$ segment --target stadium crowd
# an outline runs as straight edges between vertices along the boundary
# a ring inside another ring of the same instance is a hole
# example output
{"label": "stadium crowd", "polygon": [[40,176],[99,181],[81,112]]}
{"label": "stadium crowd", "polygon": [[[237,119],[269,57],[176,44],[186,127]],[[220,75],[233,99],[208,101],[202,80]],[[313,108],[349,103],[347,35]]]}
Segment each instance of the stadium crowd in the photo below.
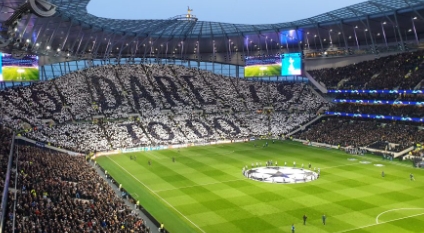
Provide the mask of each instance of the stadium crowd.
{"label": "stadium crowd", "polygon": [[[270,131],[275,135],[284,134],[313,118],[321,109],[326,107],[326,102],[303,83],[263,83],[226,77],[206,71],[173,65],[108,65],[70,73],[60,78],[26,87],[11,88],[0,92],[0,107],[4,112],[3,119],[7,124],[15,129],[31,128],[24,135],[42,142],[79,151],[104,151],[112,148],[133,147],[143,145],[153,145],[174,144],[212,140],[246,137],[265,134]],[[293,116],[289,116],[293,112],[300,112]]]}
{"label": "stadium crowd", "polygon": [[400,151],[411,146],[424,141],[424,130],[419,130],[418,126],[408,124],[401,122],[377,122],[373,120],[371,121],[330,117],[318,123],[313,125],[306,131],[298,133],[295,137],[305,140],[333,145],[360,147],[369,145],[376,142],[385,142],[398,144],[396,150]]}
{"label": "stadium crowd", "polygon": [[335,99],[340,99],[359,100],[393,100],[393,101],[401,98],[401,95],[397,94],[379,94],[357,93],[342,93],[335,95]]}
{"label": "stadium crowd", "polygon": [[337,68],[328,68],[308,71],[316,80],[325,84],[327,88],[332,89],[413,89],[422,82],[422,76],[424,73],[424,49],[412,52],[393,55],[359,63]]}
{"label": "stadium crowd", "polygon": [[61,232],[65,233],[78,232],[151,232],[144,224],[143,219],[125,205],[122,199],[117,196],[109,185],[86,161],[84,157],[77,157],[30,146],[20,145],[18,149],[19,156],[18,165],[19,169],[16,211],[13,215],[13,197],[9,203],[9,212],[5,228],[7,232],[12,232],[13,218],[16,222],[16,232],[35,232],[46,233]]}
{"label": "stadium crowd", "polygon": [[[5,181],[9,155],[12,136],[12,133],[10,129],[4,128],[0,125],[0,190],[1,193],[4,187],[4,183]],[[2,196],[3,194],[2,192],[0,195]]]}
{"label": "stadium crowd", "polygon": [[390,115],[395,116],[412,117],[416,117],[420,118],[424,116],[424,108],[419,106],[409,105],[399,105],[365,104],[342,103],[337,105],[330,110],[338,112],[356,113],[367,114]]}
{"label": "stadium crowd", "polygon": [[[60,78],[26,87],[11,88],[0,92],[0,108],[2,112],[0,120],[10,127],[23,132],[24,136],[59,147],[81,152],[105,151],[120,148],[202,142],[223,139],[232,139],[271,134],[275,136],[289,133],[328,108],[326,102],[305,84],[295,83],[263,83],[226,77],[201,70],[172,65],[108,65],[70,73]],[[19,145],[17,199],[10,195],[6,228],[11,233],[11,223],[16,220],[17,232],[149,232],[140,217],[125,206],[124,202],[116,195],[109,185],[83,158],[24,145]],[[420,51],[391,56],[336,69],[311,70],[312,75],[329,86],[338,86],[342,88],[414,88],[421,80],[424,52]],[[301,139],[335,145],[359,147],[382,141],[397,144],[396,150],[400,151],[424,140],[424,130],[419,130],[417,126],[399,122],[384,122],[328,117],[293,136]],[[339,104],[331,110],[343,112],[422,117],[424,113],[422,108],[406,106]],[[11,134],[10,130],[0,128],[0,188],[2,188],[6,169]],[[414,99],[414,96],[398,96],[397,99]],[[17,202],[15,214],[11,214],[13,202]],[[369,95],[358,95],[352,98],[370,98]],[[382,95],[372,95],[376,99],[389,98]],[[347,98],[353,95],[339,96]]]}
{"label": "stadium crowd", "polygon": [[[416,51],[398,54],[337,68],[314,70],[308,71],[318,81],[325,84],[328,89],[375,90],[409,90],[421,88],[424,71],[424,50]],[[366,121],[337,118],[328,118],[325,122],[317,123],[304,132],[296,134],[297,136],[311,141],[327,143],[335,145],[360,147],[379,142],[388,142],[400,145],[395,150],[401,150],[423,141],[423,132],[414,123],[398,122]],[[368,114],[420,118],[424,117],[424,107],[412,105],[369,104],[363,103],[342,103],[332,105],[331,111],[358,114]],[[332,96],[338,99],[384,101],[384,100],[397,101],[423,101],[423,96],[419,94],[381,94],[339,93]]]}

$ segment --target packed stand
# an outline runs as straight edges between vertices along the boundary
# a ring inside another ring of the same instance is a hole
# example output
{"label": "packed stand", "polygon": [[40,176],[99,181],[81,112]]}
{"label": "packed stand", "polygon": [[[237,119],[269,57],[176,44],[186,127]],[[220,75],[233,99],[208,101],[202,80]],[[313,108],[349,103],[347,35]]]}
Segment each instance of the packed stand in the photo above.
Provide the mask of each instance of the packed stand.
{"label": "packed stand", "polygon": [[[128,148],[146,145],[150,145],[151,143],[149,139],[145,134],[139,124],[135,122],[131,121],[125,121],[123,122],[107,122],[104,124],[105,132],[106,137],[109,139],[110,143],[113,147],[113,149],[124,148]],[[100,152],[108,149],[104,148],[99,150]]]}
{"label": "packed stand", "polygon": [[386,142],[399,144],[399,151],[414,145],[415,143],[424,141],[424,130],[420,130],[416,125],[409,125],[402,122],[387,122],[365,121],[341,118],[331,118],[331,117],[311,126],[306,130],[295,135],[295,137],[313,142],[324,143],[334,145],[359,147],[371,145],[376,142]]}
{"label": "packed stand", "polygon": [[361,104],[346,103],[338,104],[331,110],[334,111],[339,112],[354,113],[365,114],[386,115],[406,117],[415,117],[420,118],[424,116],[424,108],[419,106],[411,105],[393,105],[371,104]]}
{"label": "packed stand", "polygon": [[[65,233],[78,232],[149,232],[138,215],[127,207],[122,199],[118,197],[108,183],[86,162],[84,157],[76,157],[61,153],[49,151],[34,147],[20,145],[19,149],[19,160],[18,164],[19,172],[17,205],[15,215],[10,214],[6,222],[6,232],[12,232],[13,218],[16,220],[16,232],[61,232]],[[13,205],[9,205],[9,213],[14,213],[11,209]]]}
{"label": "packed stand", "polygon": [[271,129],[270,133],[274,136],[278,136],[287,134],[295,130],[300,125],[302,125],[310,121],[318,115],[311,113],[293,113],[289,115],[280,113],[276,113],[272,114],[271,121],[270,123]]}
{"label": "packed stand", "polygon": [[[74,72],[54,80],[38,83],[28,87],[13,88],[0,92],[0,107],[4,113],[3,119],[15,129],[26,129],[25,136],[56,146],[82,152],[97,151],[151,145],[178,144],[182,143],[245,137],[268,134],[272,128],[273,134],[282,134],[312,118],[326,102],[314,93],[307,85],[299,83],[265,83],[227,77],[202,70],[173,65],[107,65]],[[253,113],[266,109],[279,114],[272,116],[265,116]],[[300,119],[289,118],[292,111],[305,112]],[[270,127],[272,120],[274,126]]]}
{"label": "packed stand", "polygon": [[341,93],[336,95],[335,94],[335,99],[357,100],[383,100],[394,101],[401,98],[404,95],[394,94],[389,94],[369,93]]}
{"label": "packed stand", "polygon": [[403,95],[399,95],[398,99],[396,100],[403,101],[420,101],[420,102],[424,101],[424,94],[405,94]]}
{"label": "packed stand", "polygon": [[8,161],[10,150],[12,135],[12,131],[0,125],[0,187],[1,197],[3,192],[4,187],[4,183],[6,176]]}
{"label": "packed stand", "polygon": [[103,151],[109,150],[111,147],[106,137],[103,129],[97,124],[92,124],[82,123],[80,124],[67,124],[57,125],[49,127],[45,127],[37,128],[37,130],[32,130],[26,133],[25,136],[36,139],[41,142],[47,143],[60,148],[86,153],[88,152]]}
{"label": "packed stand", "polygon": [[424,73],[424,50],[419,50],[417,51],[397,54],[372,60],[337,68],[329,68],[307,71],[319,82],[323,82],[328,89],[411,89],[415,88],[422,80],[422,76]]}

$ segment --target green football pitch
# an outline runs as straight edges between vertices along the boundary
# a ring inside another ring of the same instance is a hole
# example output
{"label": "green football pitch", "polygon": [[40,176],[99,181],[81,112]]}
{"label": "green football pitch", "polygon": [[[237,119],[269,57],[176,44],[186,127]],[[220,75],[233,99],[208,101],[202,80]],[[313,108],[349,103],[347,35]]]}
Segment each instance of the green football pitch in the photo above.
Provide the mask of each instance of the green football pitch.
{"label": "green football pitch", "polygon": [[[410,162],[387,161],[373,155],[353,156],[340,151],[305,146],[299,143],[289,141],[270,143],[268,147],[262,148],[263,141],[255,141],[260,146],[254,147],[254,142],[185,148],[179,151],[175,149],[109,156],[96,158],[99,164],[134,197],[138,199],[141,205],[172,233],[205,232],[211,233],[222,232],[259,232],[263,233],[290,232],[292,223],[296,228],[296,233],[345,232],[357,233],[362,232],[424,232],[424,170],[414,168]],[[246,178],[242,174],[242,167],[257,162],[264,164],[267,160],[277,161],[280,166],[285,162],[292,165],[294,160],[298,165],[311,163],[312,167],[321,168],[321,177],[317,180],[305,183],[289,184],[264,183]],[[327,224],[323,225],[321,217],[324,213],[327,217]],[[303,225],[302,215],[308,215],[307,224]],[[415,182],[409,179],[410,172],[415,175]],[[130,155],[138,156],[136,161],[130,159]],[[381,176],[383,169],[386,176]],[[176,161],[172,162],[174,156]]]}
{"label": "green football pitch", "polygon": [[[281,76],[281,64],[279,65],[275,65],[259,66],[261,65],[249,66],[245,67],[244,76],[245,77],[268,77]],[[264,67],[268,68],[266,70],[262,70],[259,68]]]}
{"label": "green football pitch", "polygon": [[39,79],[39,70],[36,68],[30,68],[10,67],[4,67],[2,68],[3,80],[6,81],[19,81],[17,82],[24,81],[38,81]]}

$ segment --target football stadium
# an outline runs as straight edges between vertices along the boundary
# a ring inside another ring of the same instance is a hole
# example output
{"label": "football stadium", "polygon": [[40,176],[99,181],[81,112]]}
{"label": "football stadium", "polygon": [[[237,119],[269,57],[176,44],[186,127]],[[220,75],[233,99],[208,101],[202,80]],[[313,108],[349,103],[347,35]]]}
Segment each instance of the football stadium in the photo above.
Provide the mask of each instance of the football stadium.
{"label": "football stadium", "polygon": [[307,233],[424,232],[424,40],[424,0],[369,0],[293,21],[273,24],[228,23],[225,14],[219,15],[222,22],[204,20],[189,7],[183,14],[164,19],[118,19],[96,16],[87,10],[91,0],[1,0],[0,7],[0,186],[1,193],[0,233],[91,233],[140,232],[201,233],[276,232]]}

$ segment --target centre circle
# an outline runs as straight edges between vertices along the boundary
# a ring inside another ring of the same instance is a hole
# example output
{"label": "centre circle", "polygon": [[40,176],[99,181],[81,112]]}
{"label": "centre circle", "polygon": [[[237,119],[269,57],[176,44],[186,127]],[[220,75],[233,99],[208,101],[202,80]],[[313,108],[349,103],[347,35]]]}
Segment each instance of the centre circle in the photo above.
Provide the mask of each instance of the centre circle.
{"label": "centre circle", "polygon": [[301,168],[291,167],[270,166],[268,167],[258,167],[246,170],[243,173],[244,176],[250,179],[263,182],[270,183],[286,184],[303,183],[313,181],[319,178],[319,174],[313,171]]}

